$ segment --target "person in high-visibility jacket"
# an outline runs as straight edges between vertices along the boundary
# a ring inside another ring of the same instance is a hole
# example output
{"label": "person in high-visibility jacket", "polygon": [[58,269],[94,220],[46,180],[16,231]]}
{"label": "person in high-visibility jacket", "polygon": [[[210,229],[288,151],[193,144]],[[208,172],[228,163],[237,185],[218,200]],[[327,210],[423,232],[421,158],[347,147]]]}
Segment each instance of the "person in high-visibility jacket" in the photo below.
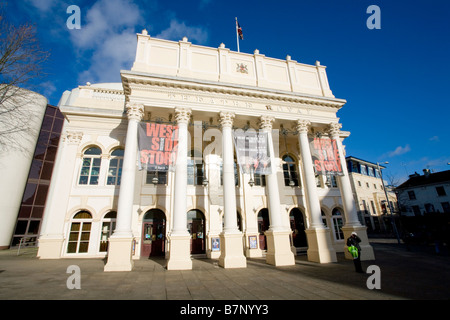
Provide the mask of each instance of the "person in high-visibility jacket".
{"label": "person in high-visibility jacket", "polygon": [[362,240],[358,237],[356,232],[352,232],[351,236],[347,239],[347,245],[348,247],[352,246],[356,247],[357,251],[357,257],[353,259],[355,268],[355,271],[359,273],[364,273],[364,271],[362,269],[360,255],[361,257],[361,248],[359,244],[361,241]]}

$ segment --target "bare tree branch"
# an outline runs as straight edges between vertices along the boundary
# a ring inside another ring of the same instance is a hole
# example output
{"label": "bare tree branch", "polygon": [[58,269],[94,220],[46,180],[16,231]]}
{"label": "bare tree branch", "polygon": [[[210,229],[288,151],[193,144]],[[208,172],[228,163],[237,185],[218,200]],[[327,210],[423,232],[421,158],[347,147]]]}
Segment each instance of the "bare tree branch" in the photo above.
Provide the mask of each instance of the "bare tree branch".
{"label": "bare tree branch", "polygon": [[35,27],[27,23],[17,27],[7,22],[0,8],[0,151],[6,150],[12,147],[17,148],[21,148],[16,142],[17,135],[25,136],[30,129],[30,119],[37,114],[33,108],[38,108],[38,106],[34,106],[36,97],[33,93],[22,88],[32,89],[33,83],[44,76],[42,68],[44,63],[49,57],[49,53],[41,49],[36,35],[36,31]]}

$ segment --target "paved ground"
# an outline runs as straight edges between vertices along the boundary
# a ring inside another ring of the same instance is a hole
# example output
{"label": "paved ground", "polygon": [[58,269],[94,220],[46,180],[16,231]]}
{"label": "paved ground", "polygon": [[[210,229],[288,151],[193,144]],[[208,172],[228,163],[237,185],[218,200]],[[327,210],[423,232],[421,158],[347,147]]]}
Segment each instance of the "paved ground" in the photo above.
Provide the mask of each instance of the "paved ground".
{"label": "paved ground", "polygon": [[[373,240],[372,244],[375,251],[376,261],[363,261],[364,270],[370,265],[378,265],[381,272],[381,289],[368,290],[366,282],[371,274],[358,274],[354,272],[353,262],[344,259],[343,254],[338,254],[338,263],[320,264],[308,262],[305,255],[296,256],[296,266],[276,267],[266,264],[264,259],[249,259],[247,269],[224,269],[218,266],[216,260],[193,259],[193,271],[169,271],[165,269],[166,259],[141,260],[135,261],[135,266],[132,272],[103,273],[104,259],[78,259],[40,260],[35,257],[36,249],[22,249],[19,256],[16,249],[0,251],[0,300],[7,300],[48,300],[122,300],[126,299],[141,300],[187,300],[191,301],[218,300],[346,300],[352,299],[371,300],[424,299],[450,299],[450,257],[446,249],[442,255],[435,254],[432,247],[412,247],[408,249],[403,245],[398,245],[395,241]],[[81,289],[68,289],[66,281],[72,275],[66,272],[69,265],[78,265],[81,272]]]}

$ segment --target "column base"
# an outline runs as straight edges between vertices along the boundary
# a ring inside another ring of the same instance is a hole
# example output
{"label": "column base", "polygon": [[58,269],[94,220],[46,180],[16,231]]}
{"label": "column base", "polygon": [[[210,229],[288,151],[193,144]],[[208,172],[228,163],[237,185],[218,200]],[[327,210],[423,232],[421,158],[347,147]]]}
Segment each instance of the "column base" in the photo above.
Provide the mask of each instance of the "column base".
{"label": "column base", "polygon": [[60,238],[52,238],[40,237],[38,241],[38,248],[37,257],[40,259],[60,259],[61,257],[62,250],[64,239]]}
{"label": "column base", "polygon": [[186,235],[171,235],[168,237],[170,246],[169,249],[169,259],[167,265],[167,270],[192,270],[192,261],[190,255],[190,240],[191,238],[189,234]]}
{"label": "column base", "polygon": [[276,266],[282,266],[295,265],[295,258],[293,253],[291,249],[290,236],[291,231],[277,231],[269,230],[265,232],[267,245],[266,263]]}
{"label": "column base", "polygon": [[307,254],[308,260],[313,262],[324,263],[337,262],[336,252],[332,245],[331,240],[331,234],[330,229],[326,228],[311,228],[305,230],[307,236],[308,246]]}
{"label": "column base", "polygon": [[344,252],[345,254],[345,258],[352,260],[353,258],[348,249],[346,244],[347,240],[351,235],[352,232],[356,232],[358,236],[361,240],[360,244],[361,250],[361,261],[368,260],[375,260],[375,257],[373,247],[370,245],[367,234],[367,227],[363,226],[342,226],[342,230],[344,234],[345,244]]}
{"label": "column base", "polygon": [[219,258],[219,266],[226,268],[246,268],[247,266],[246,258],[243,252],[243,242],[242,233],[220,233],[221,249],[221,254]]}
{"label": "column base", "polygon": [[133,268],[132,254],[133,238],[128,237],[124,238],[114,237],[114,235],[110,237],[108,247],[108,254],[107,263],[104,268],[104,272],[125,271],[131,271]]}

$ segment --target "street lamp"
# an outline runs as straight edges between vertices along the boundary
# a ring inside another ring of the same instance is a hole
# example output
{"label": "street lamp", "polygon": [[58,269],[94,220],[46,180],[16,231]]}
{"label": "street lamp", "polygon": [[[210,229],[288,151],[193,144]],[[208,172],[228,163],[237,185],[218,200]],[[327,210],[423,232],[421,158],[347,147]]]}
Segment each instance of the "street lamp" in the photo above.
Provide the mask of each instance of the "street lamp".
{"label": "street lamp", "polygon": [[[382,175],[382,172],[380,168],[380,165],[377,161],[378,172],[379,170],[381,180],[387,203],[387,207],[388,206],[390,211],[391,223],[392,225],[397,238],[398,243],[400,244],[400,238],[397,229],[395,221],[393,215],[393,209],[388,197],[387,191],[386,189]],[[385,161],[384,164],[389,164],[389,162]]]}

